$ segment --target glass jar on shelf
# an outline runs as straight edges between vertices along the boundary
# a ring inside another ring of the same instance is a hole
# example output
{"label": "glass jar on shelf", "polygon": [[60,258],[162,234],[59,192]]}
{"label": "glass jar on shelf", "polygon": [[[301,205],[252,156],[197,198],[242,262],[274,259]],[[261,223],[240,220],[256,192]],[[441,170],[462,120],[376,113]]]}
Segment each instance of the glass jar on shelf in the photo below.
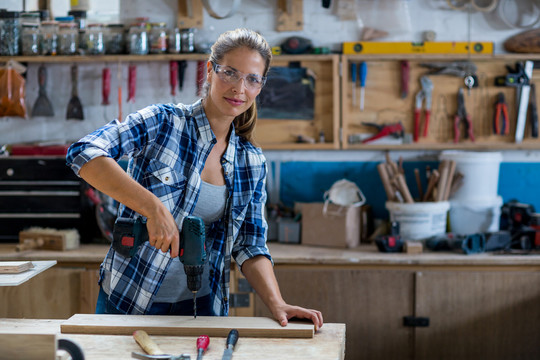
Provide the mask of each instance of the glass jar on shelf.
{"label": "glass jar on shelf", "polygon": [[37,11],[33,11],[35,12],[21,12],[20,15],[20,19],[21,25],[26,24],[35,24],[39,26],[41,21],[40,17],[40,13]]}
{"label": "glass jar on shelf", "polygon": [[73,55],[77,54],[78,48],[78,30],[77,25],[74,21],[70,23],[59,23],[58,44],[58,53],[61,55]]}
{"label": "glass jar on shelf", "polygon": [[0,55],[11,55],[11,56],[20,54],[20,35],[21,29],[19,16],[19,12],[15,11],[0,11]]}
{"label": "glass jar on shelf", "polygon": [[147,24],[144,22],[139,22],[132,25],[131,26],[128,33],[128,39],[127,44],[129,53],[136,55],[145,55],[149,53],[148,35]]}
{"label": "glass jar on shelf", "polygon": [[39,27],[39,23],[23,23],[22,26],[21,39],[22,51],[22,55],[28,56],[31,55],[40,55],[41,53],[40,47],[41,43],[41,36]]}
{"label": "glass jar on shelf", "polygon": [[101,24],[89,24],[84,35],[84,41],[87,54],[94,55],[98,55],[105,54],[106,47],[105,46],[105,37],[104,26]]}
{"label": "glass jar on shelf", "polygon": [[42,21],[41,26],[41,55],[57,55],[58,47],[58,21]]}
{"label": "glass jar on shelf", "polygon": [[124,29],[124,24],[107,24],[106,47],[106,54],[122,54],[125,52]]}
{"label": "glass jar on shelf", "polygon": [[150,47],[149,52],[153,54],[161,54],[167,52],[167,30],[166,23],[162,22],[158,23],[154,23],[150,24],[150,34],[149,39]]}
{"label": "glass jar on shelf", "polygon": [[192,28],[185,28],[187,29],[182,29],[180,30],[181,34],[181,47],[182,53],[191,53],[195,52],[194,41],[194,34],[195,30]]}
{"label": "glass jar on shelf", "polygon": [[168,41],[168,52],[173,54],[177,54],[181,52],[181,33],[179,28],[174,28],[169,32]]}

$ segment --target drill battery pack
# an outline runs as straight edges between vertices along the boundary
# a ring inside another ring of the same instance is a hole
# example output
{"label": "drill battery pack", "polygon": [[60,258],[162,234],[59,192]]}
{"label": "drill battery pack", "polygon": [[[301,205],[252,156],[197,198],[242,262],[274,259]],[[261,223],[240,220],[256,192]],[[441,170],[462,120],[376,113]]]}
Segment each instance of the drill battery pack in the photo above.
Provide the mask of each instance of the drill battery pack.
{"label": "drill battery pack", "polygon": [[140,246],[149,239],[146,223],[139,218],[135,219],[130,219],[118,218],[114,224],[112,246],[114,250],[124,257],[133,257],[137,252]]}

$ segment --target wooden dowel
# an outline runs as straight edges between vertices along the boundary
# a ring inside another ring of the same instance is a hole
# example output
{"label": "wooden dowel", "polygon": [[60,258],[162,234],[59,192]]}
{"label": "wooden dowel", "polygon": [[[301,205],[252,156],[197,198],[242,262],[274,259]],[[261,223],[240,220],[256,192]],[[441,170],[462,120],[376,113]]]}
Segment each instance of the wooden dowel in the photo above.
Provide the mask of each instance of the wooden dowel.
{"label": "wooden dowel", "polygon": [[377,165],[377,169],[379,173],[379,175],[383,184],[384,190],[385,190],[388,201],[394,201],[395,197],[393,188],[390,182],[389,175],[388,177],[387,169],[384,163],[381,163]]}
{"label": "wooden dowel", "polygon": [[405,178],[403,174],[399,173],[397,176],[398,183],[400,191],[402,194],[406,203],[414,203],[413,199],[406,183]]}
{"label": "wooden dowel", "polygon": [[448,164],[446,160],[443,160],[440,165],[439,167],[439,171],[440,175],[439,182],[437,188],[437,194],[436,201],[444,201],[445,189],[447,182],[448,170]]}
{"label": "wooden dowel", "polygon": [[438,170],[434,169],[431,173],[429,180],[427,189],[425,194],[424,195],[423,201],[428,201],[435,187],[436,186],[440,176]]}
{"label": "wooden dowel", "polygon": [[456,167],[456,163],[454,160],[450,160],[449,164],[449,168],[447,178],[447,182],[445,188],[445,192],[443,198],[444,201],[448,201],[450,194],[452,184]]}
{"label": "wooden dowel", "polygon": [[414,171],[416,182],[419,194],[419,199],[422,200],[423,198],[423,190],[420,176],[420,172],[418,168],[415,168]]}

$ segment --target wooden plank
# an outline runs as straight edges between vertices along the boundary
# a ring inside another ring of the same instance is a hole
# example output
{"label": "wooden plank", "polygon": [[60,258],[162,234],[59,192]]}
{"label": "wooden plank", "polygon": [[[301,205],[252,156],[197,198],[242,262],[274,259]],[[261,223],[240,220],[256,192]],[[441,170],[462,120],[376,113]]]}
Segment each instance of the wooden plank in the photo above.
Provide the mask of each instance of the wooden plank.
{"label": "wooden plank", "polygon": [[56,360],[57,343],[55,333],[49,334],[44,333],[42,334],[14,333],[11,327],[10,329],[0,329],[0,347],[2,350],[0,354],[0,359],[50,360]]}
{"label": "wooden plank", "polygon": [[0,262],[0,274],[18,274],[33,268],[35,266],[33,266],[31,261],[4,261]]}
{"label": "wooden plank", "polygon": [[136,330],[144,330],[150,335],[166,335],[189,336],[199,335],[203,333],[209,336],[226,336],[232,327],[237,329],[241,337],[301,338],[312,338],[314,333],[314,325],[303,322],[291,322],[285,327],[281,327],[274,319],[259,317],[206,317],[200,316],[196,318],[189,316],[165,316],[143,315],[107,315],[85,314],[75,314],[61,325],[61,333],[98,334],[121,335],[131,334]]}

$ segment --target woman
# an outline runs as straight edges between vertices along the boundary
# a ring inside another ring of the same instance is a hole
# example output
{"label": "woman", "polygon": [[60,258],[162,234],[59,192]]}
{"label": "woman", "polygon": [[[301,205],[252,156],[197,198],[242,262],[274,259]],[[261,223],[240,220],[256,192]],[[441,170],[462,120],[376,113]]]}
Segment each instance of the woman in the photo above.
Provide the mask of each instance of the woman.
{"label": "woman", "polygon": [[[197,295],[198,314],[228,316],[229,279],[232,256],[249,282],[281,325],[285,326],[291,317],[310,319],[318,330],[323,324],[322,314],[318,311],[287,304],[281,296],[266,243],[266,222],[264,218],[266,171],[266,161],[261,151],[251,143],[257,115],[255,100],[265,82],[271,59],[271,49],[262,36],[248,29],[239,29],[222,34],[213,46],[207,65],[207,78],[202,99],[190,105],[159,104],[150,106],[130,115],[121,123],[114,121],[88,135],[70,147],[66,160],[74,171],[91,185],[120,202],[119,219],[145,219],[150,241],[140,246],[134,257],[123,257],[112,246],[101,266],[100,291],[96,313],[193,315],[192,293],[188,289],[183,267],[179,260],[179,230],[186,215],[196,215],[203,219],[206,227],[208,260],[205,266],[202,285]],[[130,158],[126,172],[116,162],[125,154]]]}

